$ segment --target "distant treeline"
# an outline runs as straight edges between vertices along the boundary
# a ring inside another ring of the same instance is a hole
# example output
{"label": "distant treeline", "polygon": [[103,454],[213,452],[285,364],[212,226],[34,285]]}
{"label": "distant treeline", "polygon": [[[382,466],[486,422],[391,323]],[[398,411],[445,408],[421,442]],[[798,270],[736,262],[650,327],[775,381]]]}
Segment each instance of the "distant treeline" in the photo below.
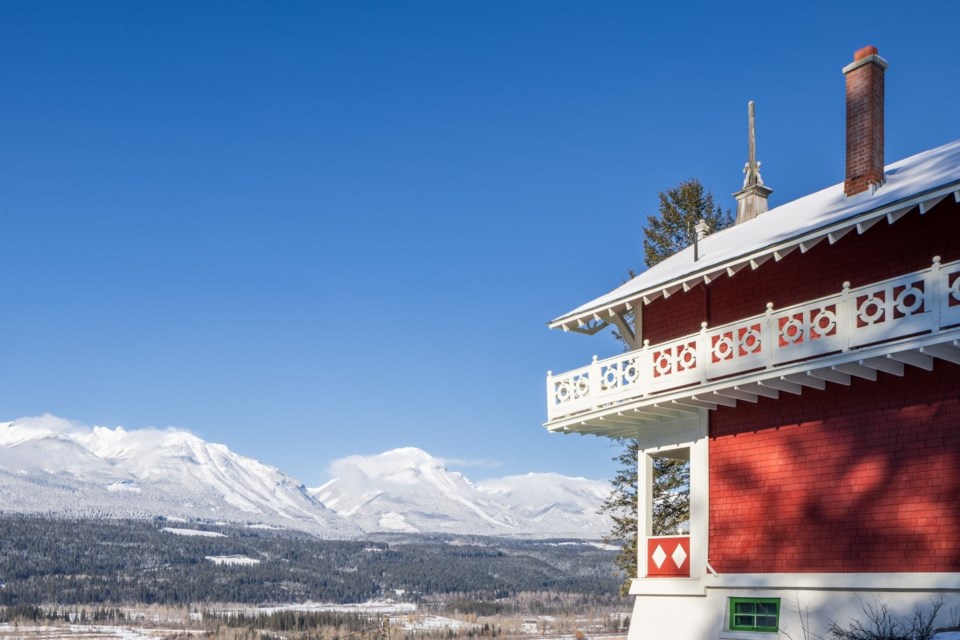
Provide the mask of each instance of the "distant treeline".
{"label": "distant treeline", "polygon": [[[301,533],[270,531],[234,526],[186,525],[161,521],[79,520],[3,514],[0,518],[0,606],[9,607],[48,603],[105,605],[125,603],[178,605],[229,602],[248,604],[301,602],[308,601],[346,603],[389,597],[417,600],[439,594],[469,594],[470,600],[495,600],[523,592],[552,592],[605,596],[615,594],[619,583],[614,574],[613,553],[587,545],[493,539],[458,540],[456,545],[441,537],[430,537],[361,541],[323,540]],[[162,530],[164,526],[217,531],[226,537],[183,536]],[[240,556],[260,561],[256,564],[239,565],[215,564],[206,557]]]}

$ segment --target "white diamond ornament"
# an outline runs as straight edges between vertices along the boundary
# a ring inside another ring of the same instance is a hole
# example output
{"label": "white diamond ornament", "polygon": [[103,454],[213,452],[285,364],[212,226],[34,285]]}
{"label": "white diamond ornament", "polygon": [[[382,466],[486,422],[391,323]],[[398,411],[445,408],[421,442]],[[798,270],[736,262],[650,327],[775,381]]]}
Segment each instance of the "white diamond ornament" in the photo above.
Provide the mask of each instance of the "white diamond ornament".
{"label": "white diamond ornament", "polygon": [[675,564],[678,569],[680,568],[687,557],[687,553],[686,553],[683,548],[679,543],[671,556]]}
{"label": "white diamond ornament", "polygon": [[663,550],[662,546],[658,544],[651,557],[658,569],[661,568],[667,556],[666,552]]}

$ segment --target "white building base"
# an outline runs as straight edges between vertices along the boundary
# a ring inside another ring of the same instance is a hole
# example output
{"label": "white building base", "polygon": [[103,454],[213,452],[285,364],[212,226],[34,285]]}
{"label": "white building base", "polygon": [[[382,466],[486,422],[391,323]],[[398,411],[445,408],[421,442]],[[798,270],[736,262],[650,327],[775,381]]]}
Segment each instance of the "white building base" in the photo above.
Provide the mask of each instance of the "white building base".
{"label": "white building base", "polygon": [[[935,602],[943,601],[935,626],[948,626],[952,619],[960,621],[960,573],[911,573],[907,574],[734,574],[688,579],[651,579],[635,580],[630,593],[636,596],[627,640],[816,640],[827,637],[832,622],[846,629],[851,621],[859,620],[869,627],[869,617],[864,609],[885,604],[893,615],[903,618],[909,626],[916,605],[926,614]],[[755,632],[733,631],[729,629],[729,598],[780,598],[779,632]]]}

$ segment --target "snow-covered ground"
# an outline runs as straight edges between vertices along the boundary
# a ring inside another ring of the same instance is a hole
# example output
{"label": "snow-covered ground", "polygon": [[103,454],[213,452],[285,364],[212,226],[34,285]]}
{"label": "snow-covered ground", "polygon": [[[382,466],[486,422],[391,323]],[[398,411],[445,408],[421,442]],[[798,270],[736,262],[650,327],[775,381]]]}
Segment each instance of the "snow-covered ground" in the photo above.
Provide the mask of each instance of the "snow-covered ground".
{"label": "snow-covered ground", "polygon": [[177,535],[186,536],[208,537],[213,538],[221,538],[226,537],[225,534],[211,531],[183,528],[164,527],[160,530]]}
{"label": "snow-covered ground", "polygon": [[446,629],[450,629],[456,632],[463,631],[467,631],[479,628],[479,625],[441,616],[433,615],[415,615],[391,620],[391,626],[399,627],[408,631],[436,631]]}
{"label": "snow-covered ground", "polygon": [[0,625],[0,640],[160,640],[172,637],[202,636],[205,632],[179,629],[153,629],[129,627],[100,625],[15,625],[4,623]]}
{"label": "snow-covered ground", "polygon": [[205,556],[205,559],[219,565],[254,565],[259,564],[262,560],[239,555],[232,555],[228,556]]}
{"label": "snow-covered ground", "polygon": [[289,611],[316,612],[332,612],[391,616],[412,614],[416,612],[416,604],[389,600],[380,600],[351,604],[320,603],[309,601],[302,603],[293,603],[262,607],[245,607],[213,610],[212,612],[227,615],[255,615]]}

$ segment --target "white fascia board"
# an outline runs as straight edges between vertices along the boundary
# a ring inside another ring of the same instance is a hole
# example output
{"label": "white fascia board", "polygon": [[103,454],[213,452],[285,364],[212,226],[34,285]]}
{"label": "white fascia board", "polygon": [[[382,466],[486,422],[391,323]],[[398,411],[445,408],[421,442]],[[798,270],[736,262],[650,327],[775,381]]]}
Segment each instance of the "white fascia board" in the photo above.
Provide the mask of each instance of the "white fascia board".
{"label": "white fascia board", "polygon": [[[651,282],[645,287],[602,302],[595,306],[584,305],[547,323],[550,328],[557,328],[574,318],[597,312],[629,302],[635,304],[645,298],[650,301],[656,298],[665,290],[672,292],[683,288],[684,284],[696,279],[703,279],[706,274],[711,280],[717,272],[735,273],[751,263],[765,261],[772,255],[781,258],[799,247],[803,252],[832,234],[838,239],[852,227],[859,225],[858,232],[862,233],[890,214],[898,220],[903,209],[909,210],[924,203],[937,202],[952,194],[956,197],[960,181],[955,179],[947,184],[935,187],[883,204],[878,207],[854,214],[819,228],[802,231],[798,234],[748,253],[724,261],[712,262],[705,260],[702,267],[681,276],[660,282]],[[688,251],[689,247],[680,253]]]}
{"label": "white fascia board", "polygon": [[890,573],[786,573],[764,574],[720,574],[713,580],[705,580],[707,588],[749,589],[753,588],[774,589],[876,591],[908,592],[913,591],[947,591],[960,592],[960,573],[944,572],[892,572]]}
{"label": "white fascia board", "polygon": [[759,590],[823,591],[912,592],[947,592],[960,593],[960,573],[938,572],[892,573],[760,573],[707,575],[697,578],[640,578],[632,581],[629,593],[635,596],[705,596],[708,589],[738,590],[742,589]]}

